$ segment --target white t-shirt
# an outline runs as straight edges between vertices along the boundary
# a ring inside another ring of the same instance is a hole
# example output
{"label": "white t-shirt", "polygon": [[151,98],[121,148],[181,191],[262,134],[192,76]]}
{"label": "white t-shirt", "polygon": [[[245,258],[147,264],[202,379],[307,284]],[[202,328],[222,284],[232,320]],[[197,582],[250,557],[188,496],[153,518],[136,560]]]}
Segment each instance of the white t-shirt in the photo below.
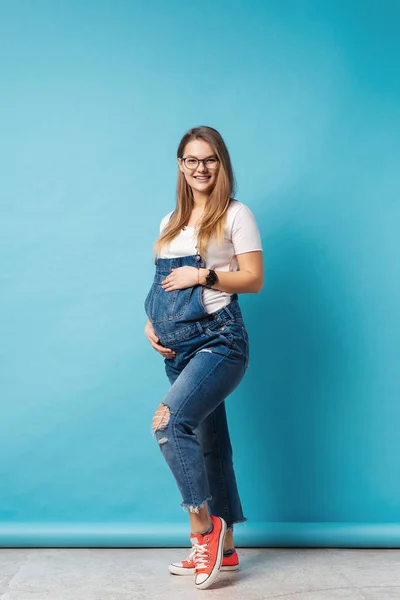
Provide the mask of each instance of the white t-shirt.
{"label": "white t-shirt", "polygon": [[[254,215],[246,205],[232,198],[227,210],[224,239],[222,244],[219,248],[215,239],[208,244],[205,260],[206,267],[218,271],[239,271],[236,255],[252,251],[262,250],[261,239]],[[197,254],[195,229],[192,225],[183,230],[168,244],[164,245],[159,254],[158,258],[175,258]],[[229,304],[232,294],[219,290],[202,287],[202,297],[207,313],[211,313]],[[167,224],[173,211],[170,211],[162,220],[160,224],[160,233]]]}

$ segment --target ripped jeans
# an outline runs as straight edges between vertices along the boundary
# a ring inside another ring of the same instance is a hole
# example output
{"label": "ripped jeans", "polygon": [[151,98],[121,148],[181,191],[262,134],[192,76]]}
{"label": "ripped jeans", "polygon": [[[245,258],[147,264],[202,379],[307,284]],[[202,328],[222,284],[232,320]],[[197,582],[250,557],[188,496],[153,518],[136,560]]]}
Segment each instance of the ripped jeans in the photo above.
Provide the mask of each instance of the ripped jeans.
{"label": "ripped jeans", "polygon": [[171,385],[154,416],[152,429],[162,453],[172,472],[182,496],[184,509],[196,512],[207,502],[211,514],[224,518],[230,531],[234,524],[245,521],[237,487],[225,407],[225,400],[239,384],[247,369],[249,358],[248,338],[237,296],[233,294],[229,305],[210,314],[206,312],[202,299],[202,285],[166,293],[160,284],[173,269],[185,265],[200,267],[205,265],[199,254],[171,259],[155,258],[156,272],[151,289],[145,300],[145,309],[161,345],[172,349],[177,353],[173,359],[164,359],[166,373]]}

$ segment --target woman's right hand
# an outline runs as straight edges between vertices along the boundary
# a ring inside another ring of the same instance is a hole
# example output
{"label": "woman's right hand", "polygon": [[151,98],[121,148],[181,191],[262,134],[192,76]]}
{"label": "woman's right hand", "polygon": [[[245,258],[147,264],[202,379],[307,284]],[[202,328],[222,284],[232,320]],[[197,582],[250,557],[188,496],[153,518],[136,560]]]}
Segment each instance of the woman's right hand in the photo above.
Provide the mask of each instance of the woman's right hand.
{"label": "woman's right hand", "polygon": [[159,339],[156,335],[152,324],[149,319],[146,323],[144,330],[147,337],[149,341],[153,348],[157,351],[163,356],[168,359],[175,358],[176,354],[173,350],[164,347],[158,344]]}

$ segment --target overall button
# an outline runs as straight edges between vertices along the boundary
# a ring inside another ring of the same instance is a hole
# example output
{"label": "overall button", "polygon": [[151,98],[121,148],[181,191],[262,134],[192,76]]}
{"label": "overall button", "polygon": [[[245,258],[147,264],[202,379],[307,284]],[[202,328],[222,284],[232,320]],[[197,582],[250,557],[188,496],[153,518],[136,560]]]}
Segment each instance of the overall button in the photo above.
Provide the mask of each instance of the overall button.
{"label": "overall button", "polygon": [[201,257],[197,255],[195,259],[196,261],[200,261],[201,259]]}

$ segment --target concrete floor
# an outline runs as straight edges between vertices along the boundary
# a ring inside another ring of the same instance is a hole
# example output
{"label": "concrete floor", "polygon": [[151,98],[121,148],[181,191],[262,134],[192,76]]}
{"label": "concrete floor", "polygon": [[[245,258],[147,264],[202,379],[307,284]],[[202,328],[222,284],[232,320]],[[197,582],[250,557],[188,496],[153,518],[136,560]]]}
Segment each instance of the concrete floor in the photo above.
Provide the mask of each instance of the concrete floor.
{"label": "concrete floor", "polygon": [[192,577],[171,576],[166,567],[170,561],[182,560],[187,554],[189,549],[159,549],[0,549],[0,600],[157,600],[161,599],[182,600],[196,599],[205,595],[214,599],[247,600],[281,599],[291,600],[400,600],[400,549],[298,549],[268,548],[238,549],[241,566],[239,573],[221,573],[211,588],[203,591],[195,589]]}

